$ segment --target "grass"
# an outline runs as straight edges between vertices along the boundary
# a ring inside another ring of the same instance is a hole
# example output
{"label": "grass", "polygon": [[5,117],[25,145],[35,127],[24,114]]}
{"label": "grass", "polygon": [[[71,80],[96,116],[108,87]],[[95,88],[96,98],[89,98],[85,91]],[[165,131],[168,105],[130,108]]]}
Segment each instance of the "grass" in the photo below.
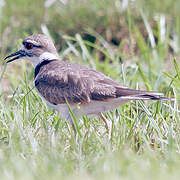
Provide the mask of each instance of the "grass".
{"label": "grass", "polygon": [[[179,179],[180,173],[180,112],[179,108],[180,90],[180,84],[179,45],[178,41],[179,35],[179,15],[177,9],[179,2],[166,0],[162,8],[157,1],[151,0],[149,4],[142,0],[143,6],[136,2],[129,5],[124,11],[118,10],[113,3],[109,4],[108,0],[104,0],[102,4],[97,1],[86,1],[78,0],[76,5],[71,1],[66,6],[57,2],[47,9],[43,5],[44,1],[38,1],[38,5],[33,1],[16,0],[17,5],[12,1],[7,0],[0,14],[0,57],[4,57],[19,45],[16,41],[33,32],[42,32],[49,33],[56,42],[60,56],[69,62],[83,64],[103,72],[125,86],[137,89],[144,89],[164,92],[167,97],[175,97],[175,102],[164,101],[160,102],[147,102],[137,101],[128,103],[111,112],[105,114],[108,120],[112,122],[112,131],[110,141],[103,121],[97,118],[89,119],[85,116],[83,120],[74,119],[79,135],[77,140],[70,125],[44,103],[35,89],[33,83],[33,69],[27,61],[20,60],[6,66],[0,60],[0,175],[0,179],[51,179],[121,179]],[[120,27],[124,35],[118,46],[113,43],[117,39],[115,35]],[[90,41],[83,33],[89,33],[97,42]],[[13,19],[19,19],[15,24],[11,24]],[[100,27],[109,31],[98,31]],[[57,39],[64,43],[59,46]],[[170,6],[176,7],[173,12]],[[165,26],[162,24],[165,15]],[[119,25],[119,17],[123,21]],[[57,9],[62,9],[61,15]],[[36,12],[32,14],[34,8]],[[77,13],[77,17],[72,15]],[[26,23],[28,17],[29,23]],[[78,21],[83,17],[82,21]]]}

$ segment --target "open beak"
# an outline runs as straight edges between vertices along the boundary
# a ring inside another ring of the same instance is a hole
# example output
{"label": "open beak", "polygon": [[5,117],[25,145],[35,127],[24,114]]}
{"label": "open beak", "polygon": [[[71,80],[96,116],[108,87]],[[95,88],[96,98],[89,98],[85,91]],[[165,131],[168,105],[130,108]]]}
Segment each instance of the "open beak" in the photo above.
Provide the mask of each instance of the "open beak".
{"label": "open beak", "polygon": [[[28,54],[24,50],[20,50],[14,53],[10,54],[9,56],[6,57],[5,58],[4,60],[8,59],[8,58],[14,57],[14,58],[11,59],[9,60],[6,63],[8,63],[21,58],[24,57]],[[14,56],[15,56],[15,57]]]}

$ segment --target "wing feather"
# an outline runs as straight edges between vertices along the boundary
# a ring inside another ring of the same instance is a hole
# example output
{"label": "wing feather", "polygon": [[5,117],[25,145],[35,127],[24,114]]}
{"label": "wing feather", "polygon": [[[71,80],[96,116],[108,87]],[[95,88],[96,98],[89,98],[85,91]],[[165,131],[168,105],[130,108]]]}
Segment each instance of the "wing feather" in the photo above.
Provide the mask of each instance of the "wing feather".
{"label": "wing feather", "polygon": [[90,100],[105,101],[112,98],[122,97],[126,97],[130,99],[157,99],[159,94],[155,92],[142,91],[125,88],[118,83],[114,81],[100,72],[96,71],[80,65],[67,63],[59,60],[56,60],[44,65],[42,68],[39,68],[39,72],[35,79],[35,85],[37,89],[44,98],[48,101],[54,104],[59,104],[66,103],[66,99],[70,104],[79,103],[88,103]]}

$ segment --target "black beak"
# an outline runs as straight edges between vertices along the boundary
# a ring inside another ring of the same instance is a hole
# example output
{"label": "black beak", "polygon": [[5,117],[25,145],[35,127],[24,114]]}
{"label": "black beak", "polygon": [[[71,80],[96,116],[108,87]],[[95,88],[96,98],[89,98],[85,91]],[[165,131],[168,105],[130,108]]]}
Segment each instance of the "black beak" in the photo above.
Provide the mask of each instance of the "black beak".
{"label": "black beak", "polygon": [[[14,57],[6,62],[7,63],[8,63],[21,58],[26,56],[27,54],[24,50],[20,50],[16,52],[11,54],[12,55],[10,55],[6,57],[5,57],[4,61],[5,60],[11,57]],[[17,56],[15,57],[13,56]]]}

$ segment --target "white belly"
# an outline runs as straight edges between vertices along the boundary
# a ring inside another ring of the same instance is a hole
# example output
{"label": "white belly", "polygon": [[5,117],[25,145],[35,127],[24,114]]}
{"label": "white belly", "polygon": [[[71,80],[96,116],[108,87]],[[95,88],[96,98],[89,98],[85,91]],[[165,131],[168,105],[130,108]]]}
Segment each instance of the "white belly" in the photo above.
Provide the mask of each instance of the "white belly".
{"label": "white belly", "polygon": [[90,103],[80,106],[81,107],[81,111],[83,111],[84,115],[99,115],[102,111],[102,113],[106,112],[110,110],[112,110],[123,104],[127,102],[127,100],[121,100],[118,98],[116,99],[112,99],[106,102],[98,101],[91,101]]}
{"label": "white belly", "polygon": [[67,119],[69,115],[69,113],[68,106],[65,104],[60,104],[56,105],[52,104],[45,100],[45,101],[50,107],[59,112],[60,116],[65,119]]}
{"label": "white belly", "polygon": [[[89,116],[87,117],[97,116],[101,113],[109,111],[114,109],[122,104],[126,103],[129,100],[125,100],[118,98],[116,99],[112,99],[106,102],[98,101],[90,101],[89,103],[85,104],[71,105],[71,109],[76,117],[79,118],[83,116],[84,115]],[[61,117],[67,119],[69,115],[69,110],[67,105],[65,104],[60,104],[56,105],[52,104],[45,100],[48,105],[52,108],[59,112]]]}

